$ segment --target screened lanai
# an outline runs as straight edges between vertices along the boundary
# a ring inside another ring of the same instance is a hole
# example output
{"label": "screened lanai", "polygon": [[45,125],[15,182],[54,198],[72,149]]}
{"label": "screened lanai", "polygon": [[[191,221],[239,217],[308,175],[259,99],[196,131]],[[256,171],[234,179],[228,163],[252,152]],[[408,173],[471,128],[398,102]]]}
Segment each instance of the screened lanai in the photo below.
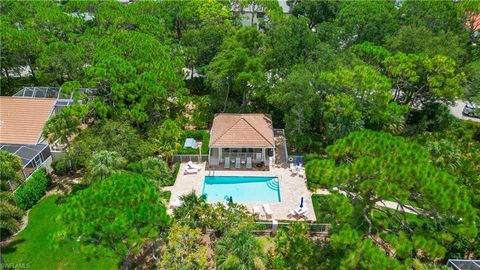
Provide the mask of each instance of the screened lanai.
{"label": "screened lanai", "polygon": [[89,88],[79,88],[75,90],[75,93],[68,93],[64,91],[59,87],[40,87],[35,86],[31,87],[24,87],[18,92],[13,97],[32,98],[54,98],[57,100],[55,106],[55,112],[56,112],[65,107],[75,102],[79,97],[75,97],[75,94],[81,94],[83,99],[84,96],[93,96],[95,89]]}
{"label": "screened lanai", "polygon": [[[22,173],[25,178],[28,178],[34,171],[45,163],[51,156],[51,152],[48,144],[26,145],[2,144],[0,144],[0,150],[4,150],[19,156],[23,164]],[[12,187],[13,190],[16,187]]]}
{"label": "screened lanai", "polygon": [[447,265],[456,270],[480,270],[480,260],[474,260],[456,259],[449,259]]}

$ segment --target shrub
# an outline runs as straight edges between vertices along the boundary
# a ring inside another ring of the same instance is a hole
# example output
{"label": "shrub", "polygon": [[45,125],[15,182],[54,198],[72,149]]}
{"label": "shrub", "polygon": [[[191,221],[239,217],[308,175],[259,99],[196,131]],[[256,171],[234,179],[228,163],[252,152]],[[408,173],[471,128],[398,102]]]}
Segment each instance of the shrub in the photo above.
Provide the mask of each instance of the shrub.
{"label": "shrub", "polygon": [[480,126],[475,132],[473,136],[473,139],[479,142],[480,142]]}
{"label": "shrub", "polygon": [[36,204],[45,194],[51,182],[49,177],[46,175],[46,171],[42,168],[33,173],[29,179],[18,189],[15,194],[15,199],[18,205],[21,209],[26,210],[30,208]]}
{"label": "shrub", "polygon": [[186,138],[193,138],[198,141],[202,141],[202,147],[201,151],[203,155],[208,153],[208,147],[210,136],[210,134],[205,130],[184,130],[186,131],[182,131],[182,134],[180,140],[180,145],[178,150],[177,151],[178,154],[193,154],[191,155],[199,154],[199,149],[185,148],[183,147],[185,142]]}
{"label": "shrub", "polygon": [[174,170],[172,174],[172,186],[173,184],[176,180],[176,178],[178,174],[180,167],[180,163],[178,162],[174,164],[174,167],[175,165]]}
{"label": "shrub", "polygon": [[138,162],[131,163],[126,167],[133,172],[142,175],[146,180],[154,182],[159,186],[169,186],[173,184],[172,179],[172,175],[168,166],[164,161],[159,159],[155,157],[149,157]]}
{"label": "shrub", "polygon": [[72,172],[72,169],[70,165],[68,164],[70,163],[69,158],[65,155],[57,159],[52,162],[52,167],[55,173],[56,174],[61,176],[62,175],[66,175]]}

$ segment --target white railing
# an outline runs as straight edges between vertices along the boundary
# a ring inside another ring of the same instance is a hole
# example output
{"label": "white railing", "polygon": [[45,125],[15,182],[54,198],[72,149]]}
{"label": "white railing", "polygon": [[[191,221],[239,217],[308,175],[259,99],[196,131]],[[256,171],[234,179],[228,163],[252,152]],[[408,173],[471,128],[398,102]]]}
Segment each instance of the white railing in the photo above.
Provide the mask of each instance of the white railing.
{"label": "white railing", "polygon": [[200,162],[207,161],[208,159],[208,155],[188,154],[182,154],[180,155],[174,155],[173,159],[177,162],[189,162],[187,161]]}

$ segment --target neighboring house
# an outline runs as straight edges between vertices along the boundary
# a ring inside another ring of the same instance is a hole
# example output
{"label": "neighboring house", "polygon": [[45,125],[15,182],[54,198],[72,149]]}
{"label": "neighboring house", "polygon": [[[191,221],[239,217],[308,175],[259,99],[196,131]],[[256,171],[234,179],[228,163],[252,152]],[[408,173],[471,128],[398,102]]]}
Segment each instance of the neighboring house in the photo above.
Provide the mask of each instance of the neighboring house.
{"label": "neighboring house", "polygon": [[[52,115],[67,106],[73,103],[73,94],[68,94],[62,93],[61,89],[57,87],[25,87],[11,97],[0,96],[0,150],[8,151],[15,154],[21,158],[23,165],[22,175],[27,179],[37,168],[42,167],[50,168],[51,161],[63,153],[64,147],[55,142],[49,145],[46,139],[42,137],[43,126]],[[92,93],[93,89],[84,89],[77,89],[84,93],[88,94]]]}
{"label": "neighboring house", "polygon": [[[261,18],[265,17],[265,9],[258,3],[252,4],[245,7],[243,9],[237,4],[232,5],[232,11],[236,13],[241,13],[241,22],[242,26],[250,26],[255,25],[258,27]],[[277,0],[284,14],[290,14],[290,8],[288,5],[286,0]]]}
{"label": "neighboring house", "polygon": [[215,115],[210,133],[209,152],[208,161],[210,166],[217,166],[224,164],[226,157],[228,161],[234,163],[239,160],[243,169],[246,165],[247,158],[251,158],[253,165],[269,165],[269,157],[274,157],[275,146],[272,122],[270,116],[263,114],[239,114],[221,113]]}
{"label": "neighboring house", "polygon": [[43,126],[54,111],[56,100],[55,98],[30,98],[8,97],[0,97],[0,150],[8,151],[15,154],[21,158],[23,165],[22,174],[27,179],[38,167],[45,166],[48,168],[51,161],[51,152],[48,143],[41,137]]}

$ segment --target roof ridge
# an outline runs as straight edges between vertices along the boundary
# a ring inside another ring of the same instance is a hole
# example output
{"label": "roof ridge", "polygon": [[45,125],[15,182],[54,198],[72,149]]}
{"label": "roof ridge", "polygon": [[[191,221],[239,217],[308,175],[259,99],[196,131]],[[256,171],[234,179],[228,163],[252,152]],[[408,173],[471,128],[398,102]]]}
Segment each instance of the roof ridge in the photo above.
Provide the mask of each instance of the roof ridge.
{"label": "roof ridge", "polygon": [[[248,121],[245,119],[245,120],[255,131],[269,143],[271,142],[256,128]],[[243,119],[243,116],[242,117]]]}
{"label": "roof ridge", "polygon": [[242,115],[240,118],[239,116],[239,119],[228,128],[219,136],[212,142],[215,143],[221,138],[241,120],[243,119]]}

